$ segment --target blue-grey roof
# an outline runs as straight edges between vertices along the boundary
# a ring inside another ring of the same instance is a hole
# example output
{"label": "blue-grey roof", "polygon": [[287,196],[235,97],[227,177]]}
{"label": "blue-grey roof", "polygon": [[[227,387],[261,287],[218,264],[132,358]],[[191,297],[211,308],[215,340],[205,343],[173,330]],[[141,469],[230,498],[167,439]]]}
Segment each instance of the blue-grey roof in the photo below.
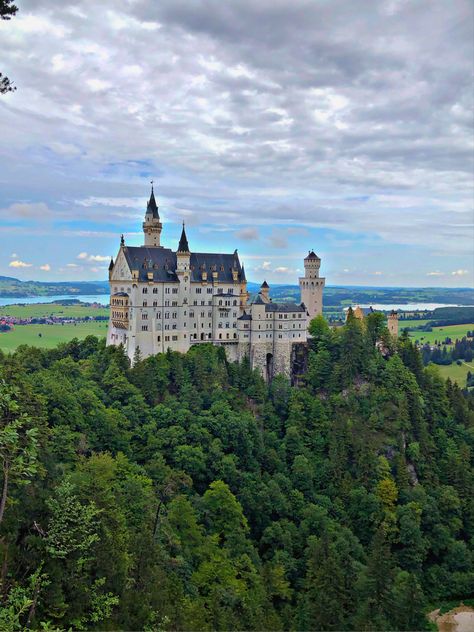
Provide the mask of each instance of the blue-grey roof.
{"label": "blue-grey roof", "polygon": [[[148,281],[148,273],[153,272],[153,281],[162,282],[180,282],[175,272],[177,267],[177,260],[176,253],[167,248],[142,246],[140,247],[124,247],[124,254],[130,269],[139,271],[139,281]],[[238,273],[237,277],[239,282],[245,279],[237,252],[231,254],[211,253],[190,253],[191,281],[202,281],[202,272],[207,272],[208,281],[212,281],[212,272],[217,271],[219,282],[233,283],[232,269],[236,269]]]}
{"label": "blue-grey roof", "polygon": [[265,305],[265,311],[268,312],[303,312],[306,310],[303,304],[299,305],[295,303],[274,303],[272,302]]}

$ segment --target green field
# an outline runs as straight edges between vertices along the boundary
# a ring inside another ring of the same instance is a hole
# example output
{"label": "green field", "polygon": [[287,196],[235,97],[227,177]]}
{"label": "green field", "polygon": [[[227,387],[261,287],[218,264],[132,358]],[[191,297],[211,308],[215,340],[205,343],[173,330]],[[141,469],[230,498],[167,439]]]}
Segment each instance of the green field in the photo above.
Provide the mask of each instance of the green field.
{"label": "green field", "polygon": [[415,327],[424,325],[429,322],[429,319],[420,319],[418,320],[414,319],[399,319],[399,328],[401,332],[404,328],[413,328]]}
{"label": "green field", "polygon": [[464,362],[459,366],[454,362],[450,365],[435,365],[439,371],[440,375],[445,379],[450,378],[452,381],[457,383],[460,387],[465,388],[466,384],[467,375],[468,371],[474,373],[474,363],[468,363]]}
{"label": "green field", "polygon": [[19,318],[39,318],[53,316],[67,318],[84,318],[89,316],[93,317],[109,315],[109,307],[94,308],[83,305],[63,305],[47,303],[39,303],[41,304],[17,305],[0,306],[0,317],[5,316],[9,316]]}
{"label": "green field", "polygon": [[[474,323],[469,324],[453,325],[438,327],[434,327],[431,332],[417,331],[410,331],[409,334],[411,338],[418,340],[420,344],[428,343],[433,344],[437,341],[441,342],[447,337],[451,338],[453,342],[457,339],[461,339],[466,336],[466,332],[474,330]],[[403,331],[403,326],[400,326],[400,331]]]}
{"label": "green field", "polygon": [[98,337],[105,337],[107,332],[108,322],[106,321],[100,322],[92,321],[89,322],[73,324],[35,325],[17,325],[12,331],[0,333],[0,349],[5,352],[13,351],[20,345],[25,344],[38,347],[51,348],[62,342],[66,342],[76,337],[82,339],[90,335],[94,335]]}

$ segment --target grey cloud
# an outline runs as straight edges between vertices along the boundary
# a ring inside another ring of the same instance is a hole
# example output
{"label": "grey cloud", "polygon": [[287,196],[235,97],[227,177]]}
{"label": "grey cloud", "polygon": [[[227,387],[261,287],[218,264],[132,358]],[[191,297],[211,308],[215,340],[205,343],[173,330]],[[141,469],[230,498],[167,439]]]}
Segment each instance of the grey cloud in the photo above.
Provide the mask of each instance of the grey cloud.
{"label": "grey cloud", "polygon": [[[43,3],[39,14],[37,1],[23,0],[17,18],[1,28],[6,44],[2,61],[19,90],[1,101],[5,151],[0,158],[0,171],[8,185],[4,207],[17,202],[21,183],[27,177],[35,202],[78,210],[73,201],[88,198],[140,198],[150,173],[161,176],[159,191],[166,213],[173,217],[198,215],[200,221],[247,223],[290,223],[368,232],[393,243],[419,243],[449,250],[455,237],[457,247],[468,251],[470,234],[448,224],[452,202],[461,204],[460,216],[467,224],[472,217],[472,97],[470,79],[472,68],[472,5],[469,1],[411,0],[404,2],[243,0],[239,2],[167,0],[118,3],[106,0],[94,14],[85,0]],[[407,213],[394,213],[389,202],[377,200],[377,194],[399,192],[419,200]],[[100,204],[76,212],[98,223],[105,221]],[[369,197],[357,206],[346,202],[348,194]],[[140,210],[130,206],[130,229]]]}

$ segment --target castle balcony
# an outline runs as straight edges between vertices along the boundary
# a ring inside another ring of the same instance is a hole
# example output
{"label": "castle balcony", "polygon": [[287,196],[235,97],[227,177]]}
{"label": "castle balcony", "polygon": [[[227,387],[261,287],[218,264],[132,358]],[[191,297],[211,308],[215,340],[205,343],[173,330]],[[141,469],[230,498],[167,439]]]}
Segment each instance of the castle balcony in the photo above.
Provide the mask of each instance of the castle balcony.
{"label": "castle balcony", "polygon": [[129,296],[124,292],[118,292],[111,296],[111,301],[110,308],[112,324],[117,328],[122,329],[129,329]]}

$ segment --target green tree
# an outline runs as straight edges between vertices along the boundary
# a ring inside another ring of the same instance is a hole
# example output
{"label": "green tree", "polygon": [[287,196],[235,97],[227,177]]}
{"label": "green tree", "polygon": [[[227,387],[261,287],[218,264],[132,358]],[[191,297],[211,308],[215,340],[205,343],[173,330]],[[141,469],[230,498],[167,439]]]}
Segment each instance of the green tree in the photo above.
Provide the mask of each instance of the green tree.
{"label": "green tree", "polygon": [[13,485],[28,485],[38,469],[37,457],[38,453],[38,429],[32,426],[32,421],[28,415],[20,410],[20,406],[17,400],[19,392],[15,387],[8,386],[5,382],[0,381],[0,459],[2,470],[2,490],[0,500],[0,525],[3,519],[8,497],[9,487]]}

